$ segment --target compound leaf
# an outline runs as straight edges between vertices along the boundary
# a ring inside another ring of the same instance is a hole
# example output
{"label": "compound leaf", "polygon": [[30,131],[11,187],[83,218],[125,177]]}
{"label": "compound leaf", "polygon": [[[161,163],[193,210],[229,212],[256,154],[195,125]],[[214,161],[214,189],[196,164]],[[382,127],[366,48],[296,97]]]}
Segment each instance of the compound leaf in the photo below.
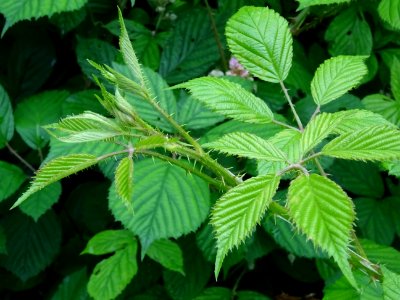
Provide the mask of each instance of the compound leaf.
{"label": "compound leaf", "polygon": [[285,153],[268,141],[250,133],[234,132],[225,135],[221,138],[215,141],[208,143],[202,145],[206,148],[211,148],[227,154],[234,155],[263,160],[274,161],[285,161],[286,157]]}
{"label": "compound leaf", "polygon": [[31,196],[31,195],[45,187],[63,178],[78,172],[82,170],[98,163],[98,159],[94,155],[84,154],[74,154],[66,156],[59,157],[51,161],[46,164],[39,170],[35,176],[33,181],[29,189],[19,197],[12,207],[13,208],[17,207]]}
{"label": "compound leaf", "polygon": [[289,187],[288,198],[289,213],[298,228],[308,236],[313,241],[315,245],[320,247],[333,257],[350,283],[354,286],[356,286],[355,280],[348,262],[348,254],[347,250],[350,240],[350,234],[355,217],[353,205],[350,199],[342,189],[336,183],[325,177],[316,174],[312,174],[308,176],[303,175],[294,180]]}
{"label": "compound leaf", "polygon": [[293,54],[292,38],[287,21],[272,9],[267,8],[244,6],[236,14],[231,17],[227,24],[226,33],[228,44],[231,51],[244,67],[254,75],[265,81],[274,82],[279,82],[285,80],[291,67]]}
{"label": "compound leaf", "polygon": [[2,0],[0,3],[0,11],[6,18],[6,22],[2,31],[2,35],[14,24],[22,20],[28,20],[32,18],[36,19],[45,16],[51,16],[56,13],[77,10],[84,6],[88,0],[76,0],[72,1],[64,0],[23,0],[19,1],[9,0]]}
{"label": "compound leaf", "polygon": [[385,126],[375,126],[373,127],[367,127],[356,131],[343,134],[330,142],[322,149],[322,153],[326,155],[338,158],[358,160],[387,160],[400,158],[400,131],[391,127]]}
{"label": "compound leaf", "polygon": [[201,77],[179,85],[175,86],[179,88],[181,87],[189,89],[193,96],[212,110],[227,117],[240,121],[251,123],[258,123],[260,124],[269,123],[274,119],[273,114],[266,103],[262,100],[246,90],[238,84],[221,78],[205,77]]}
{"label": "compound leaf", "polygon": [[215,275],[218,276],[224,258],[233,247],[238,246],[251,234],[257,224],[261,219],[272,200],[280,181],[280,177],[275,175],[266,175],[264,176],[254,177],[231,189],[217,201],[212,211],[211,222],[215,230],[217,241],[217,255],[215,269]]}
{"label": "compound leaf", "polygon": [[324,105],[338,98],[356,86],[368,72],[367,67],[364,62],[367,56],[338,56],[329,59],[319,66],[311,83],[311,90],[314,101],[318,105]]}

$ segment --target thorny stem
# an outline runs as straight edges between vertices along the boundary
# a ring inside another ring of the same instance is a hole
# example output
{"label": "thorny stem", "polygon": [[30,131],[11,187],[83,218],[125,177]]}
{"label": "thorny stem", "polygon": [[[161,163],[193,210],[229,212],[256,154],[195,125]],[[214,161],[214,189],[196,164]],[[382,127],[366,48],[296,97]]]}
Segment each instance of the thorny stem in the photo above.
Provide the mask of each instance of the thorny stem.
{"label": "thorny stem", "polygon": [[6,146],[7,148],[10,152],[13,155],[25,165],[28,169],[34,173],[36,172],[35,168],[22,157],[14,150],[10,144],[6,143]]}
{"label": "thorny stem", "polygon": [[286,98],[291,108],[293,114],[296,120],[299,130],[302,131],[304,130],[303,125],[296,111],[293,103],[289,94],[288,95],[288,91],[283,82],[284,81],[279,81],[280,84]]}
{"label": "thorny stem", "polygon": [[225,54],[221,41],[217,28],[214,16],[213,15],[212,11],[209,5],[208,0],[205,0],[205,2],[207,10],[211,23],[211,25],[214,35],[217,45],[220,55],[223,69],[225,72],[228,68],[227,61],[225,55]]}
{"label": "thorny stem", "polygon": [[160,159],[166,161],[170,163],[178,166],[184,169],[190,173],[192,173],[202,178],[209,183],[217,188],[222,191],[226,191],[230,189],[230,187],[225,185],[224,183],[213,178],[207,175],[189,164],[184,163],[179,160],[167,156],[159,153],[157,152],[146,150],[140,150],[136,152],[141,154],[159,158]]}

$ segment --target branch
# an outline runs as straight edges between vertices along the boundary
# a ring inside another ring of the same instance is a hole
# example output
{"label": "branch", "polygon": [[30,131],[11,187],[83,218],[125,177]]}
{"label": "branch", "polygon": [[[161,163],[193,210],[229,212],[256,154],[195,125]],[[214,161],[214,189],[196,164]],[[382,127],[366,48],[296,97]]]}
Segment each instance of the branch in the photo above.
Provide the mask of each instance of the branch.
{"label": "branch", "polygon": [[302,123],[296,111],[294,106],[288,93],[288,91],[283,82],[284,81],[281,81],[279,82],[287,100],[291,108],[293,114],[296,120],[299,130],[302,131],[304,130]]}

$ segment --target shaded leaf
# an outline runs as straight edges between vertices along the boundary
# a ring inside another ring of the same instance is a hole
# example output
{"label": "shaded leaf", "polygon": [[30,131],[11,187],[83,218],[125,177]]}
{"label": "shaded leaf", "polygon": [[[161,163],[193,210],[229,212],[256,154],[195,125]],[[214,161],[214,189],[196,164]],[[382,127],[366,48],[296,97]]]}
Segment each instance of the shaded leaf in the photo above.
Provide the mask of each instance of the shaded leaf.
{"label": "shaded leaf", "polygon": [[398,30],[400,29],[400,4],[399,0],[382,0],[379,5],[378,8],[378,12],[380,16],[383,20],[387,22],[393,27]]}
{"label": "shaded leaf", "polygon": [[63,280],[58,287],[56,291],[51,298],[51,300],[71,300],[69,299],[84,300],[89,299],[86,287],[88,279],[85,268],[80,270],[66,276]]}
{"label": "shaded leaf", "polygon": [[362,102],[366,109],[381,115],[386,119],[396,125],[400,127],[400,101],[396,100],[393,100],[386,96],[381,94],[372,94],[374,95],[369,95],[362,100]]}
{"label": "shaded leaf", "polygon": [[18,167],[14,165],[10,164],[6,162],[0,161],[0,172],[1,176],[0,185],[0,202],[7,198],[17,191],[17,190],[25,180],[26,176],[22,170]]}
{"label": "shaded leaf", "polygon": [[6,91],[0,83],[0,112],[1,110],[0,119],[0,149],[4,147],[7,142],[13,137],[14,129],[14,120],[11,103],[8,95]]}
{"label": "shaded leaf", "polygon": [[165,239],[159,239],[161,240],[154,241],[149,247],[146,253],[150,258],[158,262],[167,269],[181,273],[183,276],[185,273],[183,263],[183,257],[182,252],[178,244],[169,240]]}

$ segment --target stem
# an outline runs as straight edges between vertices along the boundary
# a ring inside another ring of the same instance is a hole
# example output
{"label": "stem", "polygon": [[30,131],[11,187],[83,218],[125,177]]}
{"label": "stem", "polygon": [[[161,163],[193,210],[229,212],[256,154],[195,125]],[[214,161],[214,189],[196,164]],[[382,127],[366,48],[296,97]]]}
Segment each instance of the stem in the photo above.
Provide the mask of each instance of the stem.
{"label": "stem", "polygon": [[298,131],[301,131],[298,128],[294,127],[282,122],[276,120],[272,120],[272,124],[273,123],[286,128]]}
{"label": "stem", "polygon": [[291,108],[293,114],[296,120],[299,130],[302,131],[304,130],[302,123],[296,111],[294,106],[288,93],[288,91],[285,86],[283,82],[284,81],[281,81],[279,82],[287,100]]}
{"label": "stem", "polygon": [[351,239],[352,239],[357,252],[361,257],[366,258],[367,258],[367,256],[362,246],[359,241],[357,236],[356,235],[354,230],[351,230]]}
{"label": "stem", "polygon": [[211,25],[214,35],[217,45],[221,59],[223,69],[225,72],[228,68],[228,65],[226,59],[225,54],[220,38],[215,21],[214,17],[213,16],[212,11],[209,5],[208,0],[205,0],[205,2],[207,10],[211,23]]}
{"label": "stem", "polygon": [[171,157],[166,156],[157,152],[145,150],[141,150],[136,152],[141,154],[159,158],[160,159],[171,163],[180,167],[184,169],[190,173],[192,173],[202,178],[220,190],[225,191],[229,190],[230,187],[226,186],[223,182],[217,180],[205,174],[196,168],[188,164],[182,162],[178,160]]}
{"label": "stem", "polygon": [[319,161],[318,158],[315,157],[314,160],[315,164],[316,164],[319,171],[322,176],[327,177],[327,175]]}
{"label": "stem", "polygon": [[301,26],[304,22],[306,18],[309,13],[310,9],[310,7],[308,7],[304,9],[294,18],[294,23],[290,26],[291,32],[293,35],[296,35],[300,33],[301,32],[300,28]]}
{"label": "stem", "polygon": [[316,109],[312,115],[310,119],[310,121],[314,119],[317,114],[320,113],[320,105],[318,105]]}
{"label": "stem", "polygon": [[287,167],[286,167],[277,173],[277,176],[280,176],[286,172],[293,169],[297,169],[303,172],[304,175],[309,176],[309,174],[308,170],[299,163],[294,163],[296,164],[292,164]]}
{"label": "stem", "polygon": [[129,148],[122,150],[113,152],[103,155],[99,157],[97,157],[97,161],[100,161],[116,155],[127,153],[130,153],[128,152],[133,151],[133,148]]}
{"label": "stem", "polygon": [[41,148],[38,148],[38,155],[41,163],[42,161],[43,163],[43,154]]}
{"label": "stem", "polygon": [[10,153],[13,155],[30,170],[34,173],[36,171],[34,167],[23,158],[7,143],[6,144],[7,149],[11,152]]}
{"label": "stem", "polygon": [[299,164],[303,164],[308,161],[314,159],[322,154],[320,153],[322,152],[316,152],[318,153],[314,153],[306,158],[299,162]]}
{"label": "stem", "polygon": [[246,271],[244,270],[243,270],[238,277],[232,289],[231,298],[231,300],[235,299],[236,295],[236,292],[238,288],[240,282]]}

